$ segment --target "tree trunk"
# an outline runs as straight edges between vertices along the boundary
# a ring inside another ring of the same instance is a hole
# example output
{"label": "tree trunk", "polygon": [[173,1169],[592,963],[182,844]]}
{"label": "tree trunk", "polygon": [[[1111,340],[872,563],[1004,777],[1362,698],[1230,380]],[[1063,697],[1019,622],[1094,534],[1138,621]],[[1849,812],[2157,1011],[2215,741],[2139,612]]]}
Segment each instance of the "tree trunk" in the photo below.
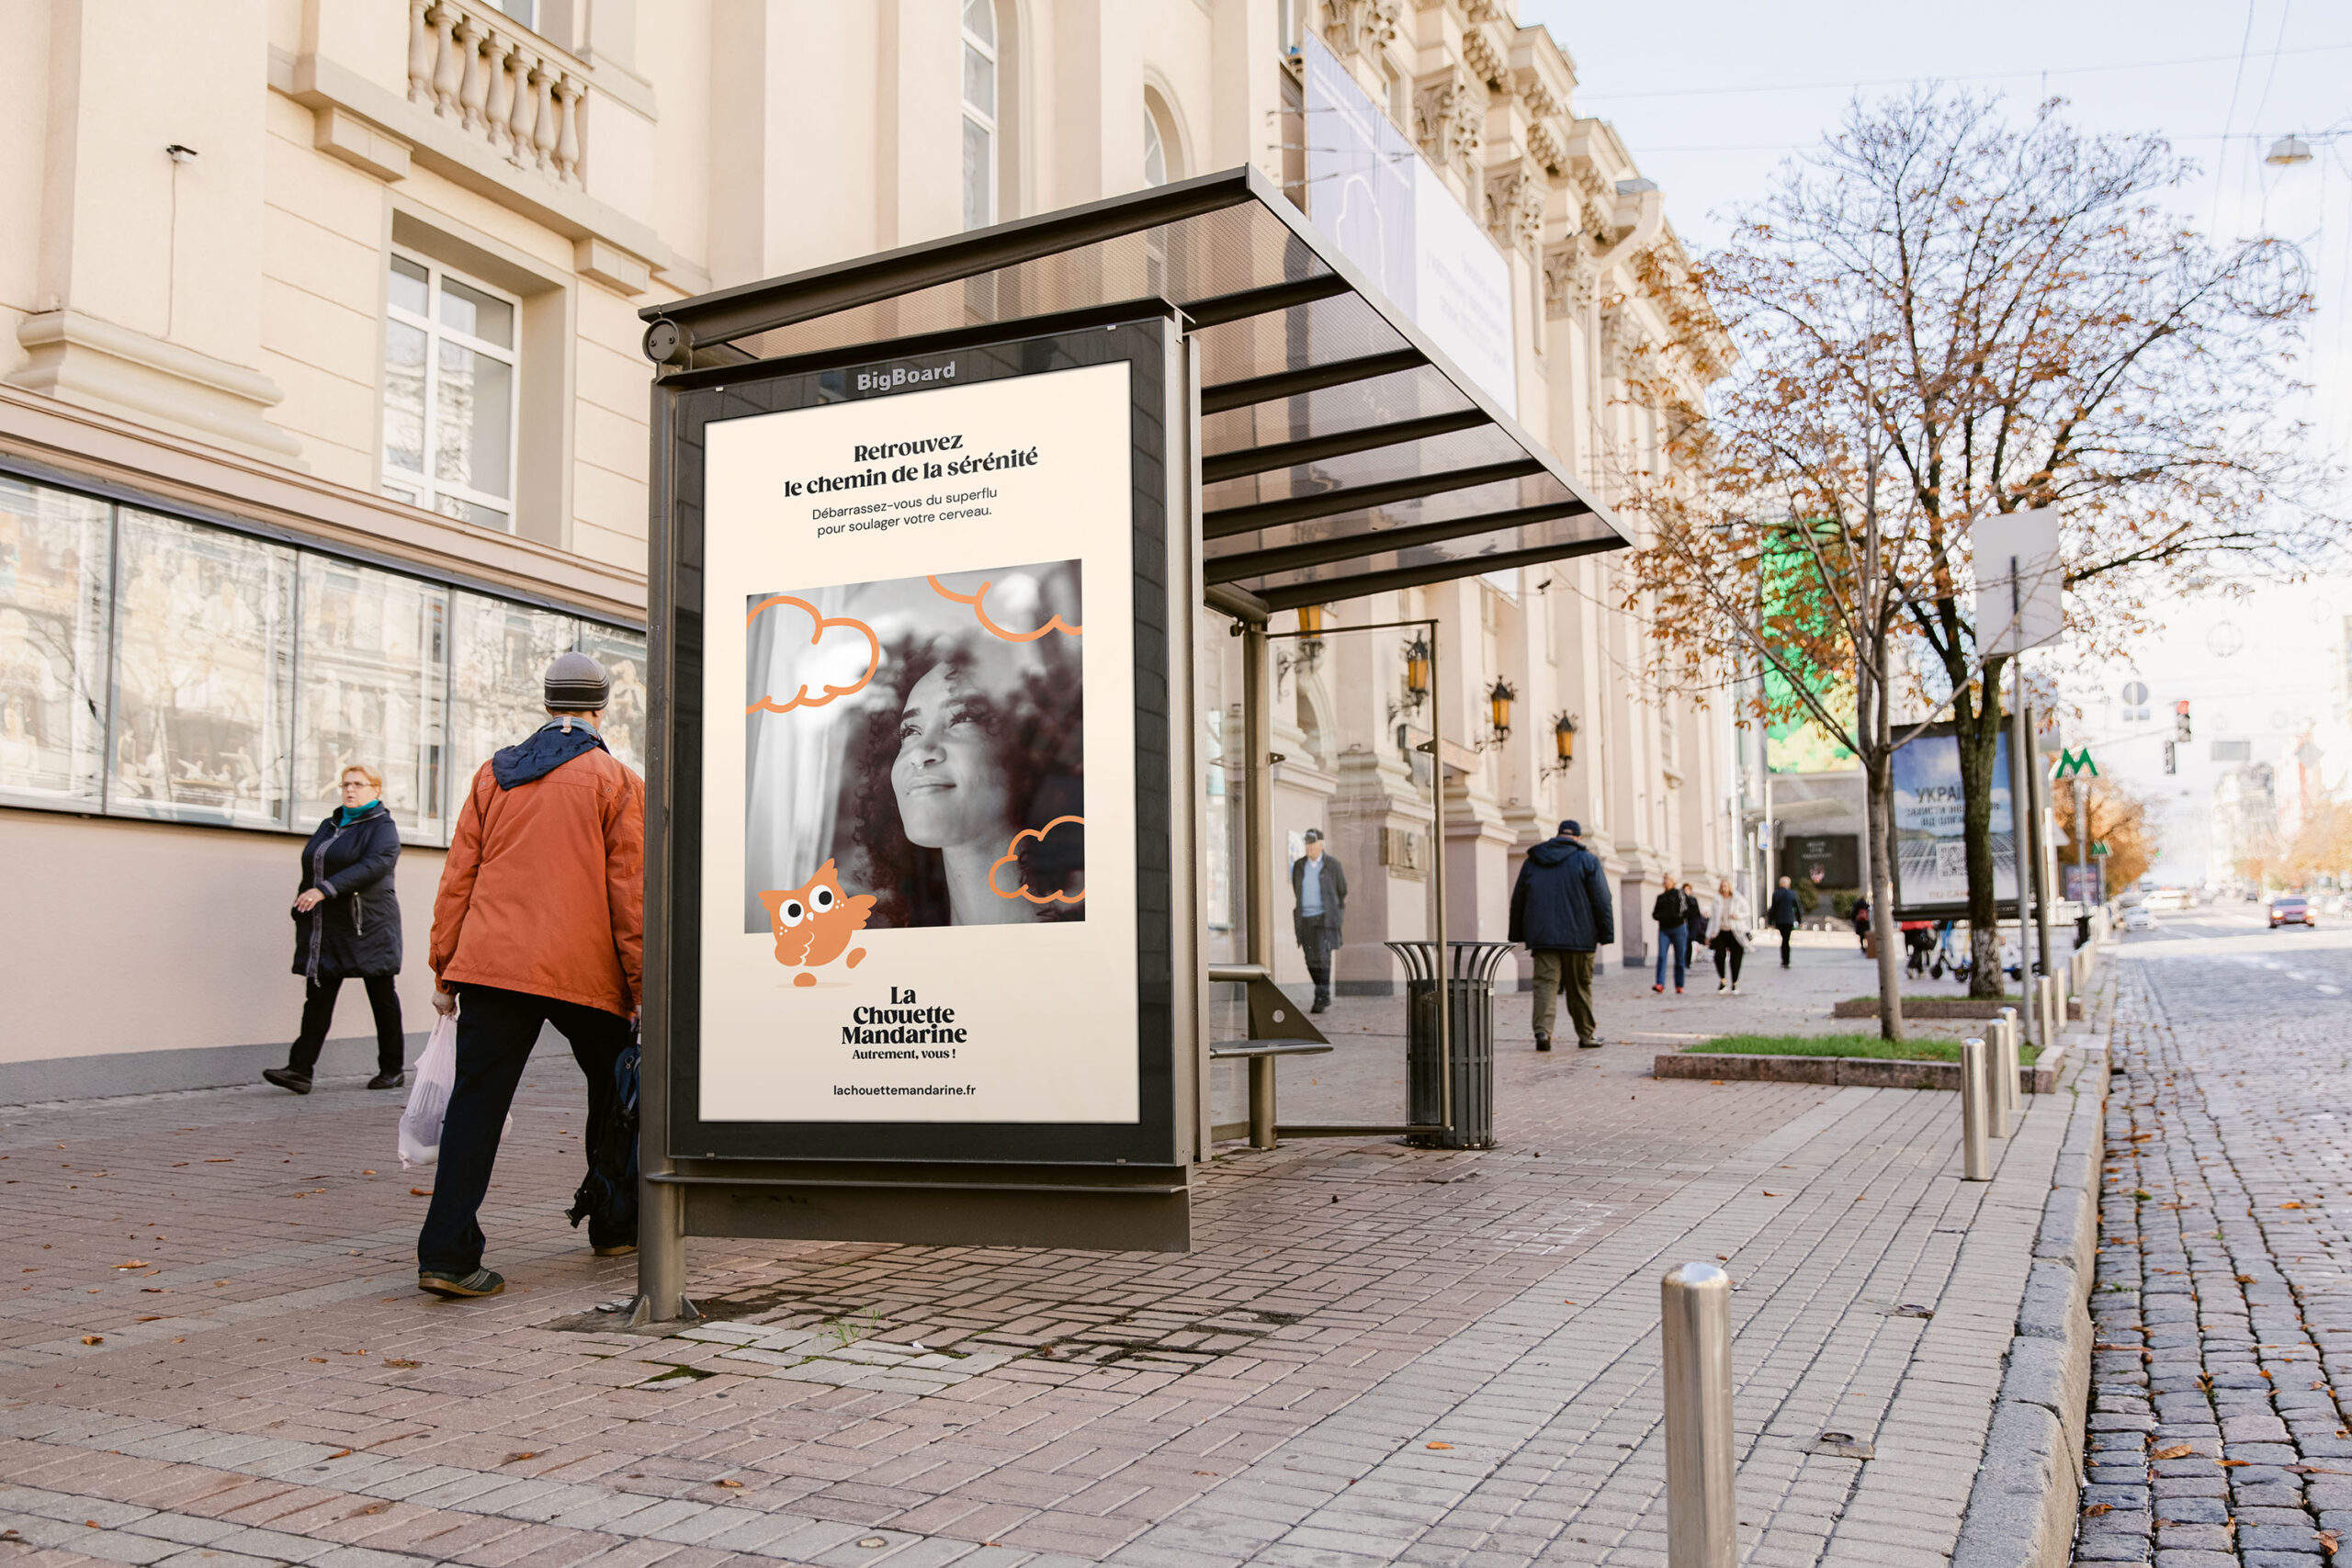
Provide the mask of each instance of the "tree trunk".
{"label": "tree trunk", "polygon": [[[1955,704],[1954,719],[1963,803],[1963,828],[1972,965],[1970,997],[1991,999],[2002,996],[2006,980],[2001,969],[1995,855],[1990,833],[1997,741],[2003,728],[1999,682],[2007,660],[1997,658],[1988,660],[1974,693],[1962,692]],[[1972,694],[1982,696],[1981,706],[1971,701]]]}
{"label": "tree trunk", "polygon": [[1906,1038],[1901,995],[1900,922],[1895,917],[1891,871],[1891,788],[1892,753],[1883,738],[1874,738],[1864,763],[1865,809],[1870,827],[1868,880],[1872,916],[1871,928],[1878,941],[1877,964],[1882,1039],[1897,1043]]}

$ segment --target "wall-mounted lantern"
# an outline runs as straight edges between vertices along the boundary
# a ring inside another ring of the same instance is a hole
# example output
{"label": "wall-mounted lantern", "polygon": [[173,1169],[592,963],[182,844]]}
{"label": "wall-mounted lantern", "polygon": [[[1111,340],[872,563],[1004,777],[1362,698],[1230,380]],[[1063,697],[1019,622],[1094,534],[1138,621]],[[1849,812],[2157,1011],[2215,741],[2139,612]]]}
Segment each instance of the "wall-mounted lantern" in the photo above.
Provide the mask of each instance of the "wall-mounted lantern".
{"label": "wall-mounted lantern", "polygon": [[1577,718],[1564,711],[1555,716],[1553,727],[1555,749],[1555,761],[1539,771],[1539,778],[1547,778],[1565,773],[1572,764],[1575,737],[1578,728]]}

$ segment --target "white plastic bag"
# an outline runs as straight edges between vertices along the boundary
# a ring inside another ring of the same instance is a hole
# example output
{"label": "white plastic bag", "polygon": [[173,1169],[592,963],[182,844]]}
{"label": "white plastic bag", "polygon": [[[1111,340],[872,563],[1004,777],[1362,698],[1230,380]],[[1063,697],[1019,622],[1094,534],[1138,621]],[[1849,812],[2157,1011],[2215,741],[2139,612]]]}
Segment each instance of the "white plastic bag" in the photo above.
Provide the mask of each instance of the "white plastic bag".
{"label": "white plastic bag", "polygon": [[444,1118],[454,1084],[456,1016],[439,1013],[416,1069],[416,1078],[399,1125],[398,1150],[403,1169],[436,1162]]}

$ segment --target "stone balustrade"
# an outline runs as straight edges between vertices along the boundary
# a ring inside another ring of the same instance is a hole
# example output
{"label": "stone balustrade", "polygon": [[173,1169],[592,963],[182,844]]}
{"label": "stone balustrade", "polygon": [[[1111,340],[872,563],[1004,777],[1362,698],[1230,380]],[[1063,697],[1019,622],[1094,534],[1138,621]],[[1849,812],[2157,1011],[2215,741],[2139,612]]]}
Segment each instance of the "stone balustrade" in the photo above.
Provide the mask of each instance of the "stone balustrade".
{"label": "stone balustrade", "polygon": [[410,0],[409,99],[481,138],[515,165],[576,187],[583,185],[582,128],[588,89],[586,67],[478,0]]}

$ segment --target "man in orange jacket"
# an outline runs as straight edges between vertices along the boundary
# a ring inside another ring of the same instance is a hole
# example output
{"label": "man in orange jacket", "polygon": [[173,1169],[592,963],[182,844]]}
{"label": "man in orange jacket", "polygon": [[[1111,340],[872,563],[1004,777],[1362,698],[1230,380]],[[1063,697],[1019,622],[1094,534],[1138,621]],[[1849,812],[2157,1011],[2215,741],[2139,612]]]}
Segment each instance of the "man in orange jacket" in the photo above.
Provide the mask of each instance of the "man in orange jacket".
{"label": "man in orange jacket", "polygon": [[[461,808],[435,899],[430,946],[436,1010],[458,1015],[455,1082],[446,1113],[433,1197],[418,1242],[419,1288],[452,1299],[498,1294],[505,1281],[481,1264],[485,1241],[478,1219],[512,1100],[541,1026],[551,1021],[567,1039],[589,1082],[587,1154],[591,1172],[625,1170],[628,1150],[600,1147],[599,1134],[615,1121],[616,1064],[630,1043],[640,998],[643,909],[644,785],[640,777],[612,757],[596,728],[610,692],[607,673],[592,657],[572,651],[557,657],[544,674],[547,723],[522,742],[501,750],[477,772]],[[623,1218],[590,1210],[590,1242],[599,1257],[635,1251],[633,1189]]]}

